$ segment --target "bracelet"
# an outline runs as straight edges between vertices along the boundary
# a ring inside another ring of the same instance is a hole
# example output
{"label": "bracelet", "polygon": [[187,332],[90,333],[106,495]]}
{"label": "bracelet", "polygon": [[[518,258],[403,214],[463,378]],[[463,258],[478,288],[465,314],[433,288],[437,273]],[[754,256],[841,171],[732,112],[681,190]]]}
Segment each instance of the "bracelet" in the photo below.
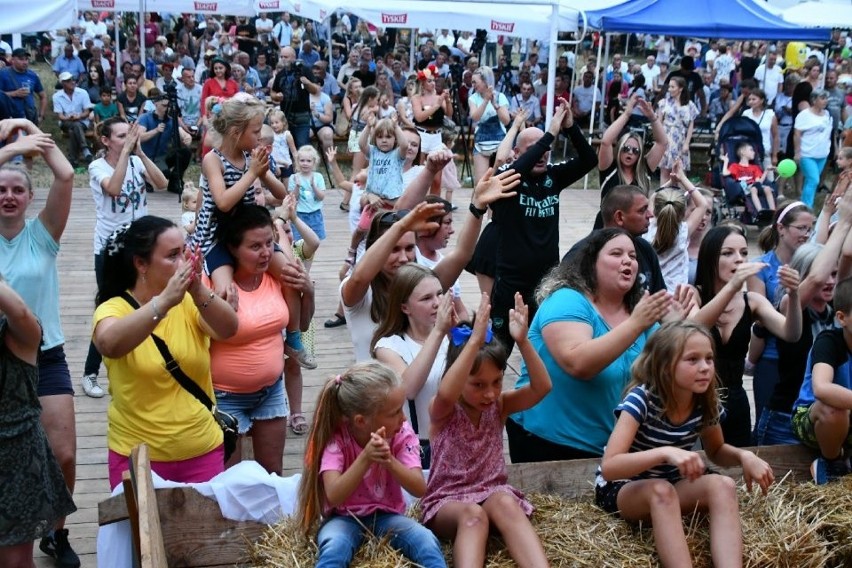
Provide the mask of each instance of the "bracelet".
{"label": "bracelet", "polygon": [[487,212],[487,208],[481,209],[475,206],[473,202],[471,201],[469,208],[470,213],[477,219],[481,219],[486,212]]}
{"label": "bracelet", "polygon": [[206,301],[205,301],[199,306],[198,307],[202,310],[206,309],[208,307],[215,297],[215,293],[211,290],[208,295]]}
{"label": "bracelet", "polygon": [[153,313],[153,321],[157,322],[161,320],[166,316],[159,311],[157,303],[158,296],[155,295],[151,298],[150,303]]}

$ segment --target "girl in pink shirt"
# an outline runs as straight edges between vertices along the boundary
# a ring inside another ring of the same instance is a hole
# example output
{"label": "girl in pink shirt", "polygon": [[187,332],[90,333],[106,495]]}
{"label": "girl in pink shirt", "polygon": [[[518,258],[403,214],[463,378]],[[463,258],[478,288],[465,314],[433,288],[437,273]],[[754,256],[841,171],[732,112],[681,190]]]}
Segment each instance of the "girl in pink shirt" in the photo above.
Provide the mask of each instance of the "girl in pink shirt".
{"label": "girl in pink shirt", "polygon": [[395,373],[383,364],[371,362],[358,364],[327,382],[319,398],[306,450],[305,467],[299,492],[299,524],[306,534],[312,532],[319,519],[317,567],[348,566],[367,530],[379,538],[387,535],[391,545],[412,561],[426,568],[447,566],[436,537],[427,529],[404,514],[403,488],[416,497],[422,496],[426,486],[421,467],[419,439],[404,418],[402,407],[405,402],[405,394]]}

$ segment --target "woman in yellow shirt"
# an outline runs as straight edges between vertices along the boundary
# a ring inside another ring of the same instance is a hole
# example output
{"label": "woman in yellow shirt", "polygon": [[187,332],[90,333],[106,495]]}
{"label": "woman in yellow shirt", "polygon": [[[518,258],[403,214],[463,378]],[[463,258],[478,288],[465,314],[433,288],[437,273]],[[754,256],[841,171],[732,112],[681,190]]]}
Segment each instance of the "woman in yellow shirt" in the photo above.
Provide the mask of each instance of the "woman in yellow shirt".
{"label": "woman in yellow shirt", "polygon": [[[209,480],[224,469],[224,454],[222,433],[211,412],[198,400],[181,386],[165,367],[165,362],[151,337],[152,332],[163,339],[179,367],[213,399],[209,351],[210,338],[225,339],[237,331],[237,317],[232,307],[201,282],[201,256],[184,251],[183,233],[170,220],[152,216],[144,216],[117,230],[108,240],[104,250],[103,286],[98,290],[93,339],[104,360],[108,375],[111,400],[108,411],[109,484],[113,487],[120,483],[131,449],[142,442],[149,445],[152,469],[165,479],[181,482],[200,482]],[[120,296],[126,292],[140,305],[136,309]]]}

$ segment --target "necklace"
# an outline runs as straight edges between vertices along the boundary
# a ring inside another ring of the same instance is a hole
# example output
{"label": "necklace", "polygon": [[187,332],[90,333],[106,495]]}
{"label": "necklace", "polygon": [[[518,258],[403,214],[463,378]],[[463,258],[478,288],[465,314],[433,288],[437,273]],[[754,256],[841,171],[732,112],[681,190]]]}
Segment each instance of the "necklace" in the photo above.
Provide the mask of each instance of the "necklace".
{"label": "necklace", "polygon": [[234,281],[240,289],[249,292],[256,290],[259,286],[262,278],[262,274],[253,275],[246,283],[245,281],[241,282],[235,278]]}

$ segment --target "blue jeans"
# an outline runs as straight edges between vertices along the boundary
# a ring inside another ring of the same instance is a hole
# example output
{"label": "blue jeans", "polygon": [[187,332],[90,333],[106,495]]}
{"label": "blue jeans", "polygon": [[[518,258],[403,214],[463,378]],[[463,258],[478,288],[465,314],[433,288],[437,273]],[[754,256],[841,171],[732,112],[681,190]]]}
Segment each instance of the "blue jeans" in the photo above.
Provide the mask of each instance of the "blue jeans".
{"label": "blue jeans", "polygon": [[761,446],[790,444],[800,444],[800,441],[793,433],[791,425],[791,414],[764,408],[759,418],[755,431],[755,444]]}
{"label": "blue jeans", "polygon": [[332,567],[337,568],[344,568],[348,567],[356,551],[363,541],[365,528],[380,538],[388,534],[390,545],[401,552],[407,558],[425,568],[447,567],[439,542],[432,532],[409,517],[394,513],[379,512],[363,517],[333,516],[321,526],[318,534],[317,541],[319,551],[316,568]]}
{"label": "blue jeans", "polygon": [[816,158],[802,157],[800,161],[800,166],[803,176],[802,201],[810,207],[813,207],[816,190],[819,183],[820,175],[826,164],[827,158]]}
{"label": "blue jeans", "polygon": [[[764,354],[759,360],[754,370],[753,381],[753,391],[755,406],[755,416],[759,418],[768,404],[779,381],[778,366],[778,359],[768,357]],[[755,423],[754,434],[754,439],[758,438],[757,428],[759,427]]]}

